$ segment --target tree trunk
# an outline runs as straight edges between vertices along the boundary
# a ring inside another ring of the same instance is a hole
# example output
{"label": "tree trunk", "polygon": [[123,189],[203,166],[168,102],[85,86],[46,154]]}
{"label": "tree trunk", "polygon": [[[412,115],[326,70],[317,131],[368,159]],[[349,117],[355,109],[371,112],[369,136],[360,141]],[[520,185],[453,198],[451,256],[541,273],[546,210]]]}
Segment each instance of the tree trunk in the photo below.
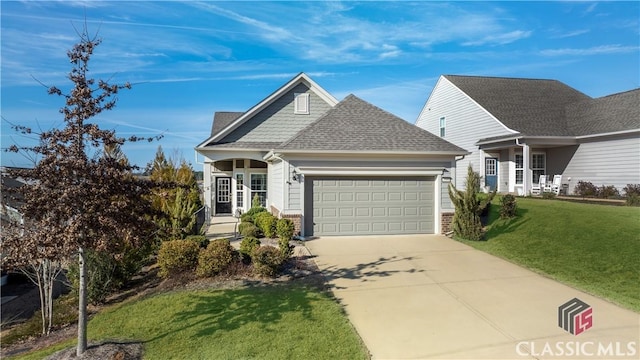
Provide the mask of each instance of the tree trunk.
{"label": "tree trunk", "polygon": [[79,247],[79,300],[78,323],[78,339],[77,343],[76,356],[80,356],[87,350],[87,310],[86,281],[86,270],[85,253],[83,247]]}

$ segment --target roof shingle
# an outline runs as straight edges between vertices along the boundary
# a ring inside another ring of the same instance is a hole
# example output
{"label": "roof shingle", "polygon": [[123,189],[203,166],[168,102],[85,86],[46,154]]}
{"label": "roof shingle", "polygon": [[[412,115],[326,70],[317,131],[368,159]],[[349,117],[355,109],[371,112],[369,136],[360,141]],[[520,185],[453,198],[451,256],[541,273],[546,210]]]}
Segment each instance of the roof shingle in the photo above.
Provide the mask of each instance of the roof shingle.
{"label": "roof shingle", "polygon": [[313,123],[303,129],[287,141],[281,144],[277,149],[282,150],[354,151],[423,152],[456,152],[461,154],[468,153],[464,150],[424,130],[353,95],[349,95],[343,100]]}

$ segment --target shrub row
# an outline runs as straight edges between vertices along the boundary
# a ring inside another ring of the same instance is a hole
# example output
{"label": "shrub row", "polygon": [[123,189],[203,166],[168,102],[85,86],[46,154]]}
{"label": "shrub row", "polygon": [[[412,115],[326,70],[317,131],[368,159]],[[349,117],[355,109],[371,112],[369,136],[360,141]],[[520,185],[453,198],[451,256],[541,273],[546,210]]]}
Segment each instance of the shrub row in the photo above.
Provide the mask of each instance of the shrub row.
{"label": "shrub row", "polygon": [[260,246],[260,242],[254,237],[246,237],[243,241],[239,252],[232,247],[228,239],[219,239],[211,241],[205,249],[201,249],[197,242],[189,240],[176,240],[163,242],[158,253],[159,276],[166,278],[187,272],[194,272],[199,277],[210,277],[218,275],[228,269],[231,265],[241,263],[241,254],[247,255],[252,260],[254,273],[259,276],[275,276],[290,253],[286,257],[282,255],[283,251],[272,246]]}

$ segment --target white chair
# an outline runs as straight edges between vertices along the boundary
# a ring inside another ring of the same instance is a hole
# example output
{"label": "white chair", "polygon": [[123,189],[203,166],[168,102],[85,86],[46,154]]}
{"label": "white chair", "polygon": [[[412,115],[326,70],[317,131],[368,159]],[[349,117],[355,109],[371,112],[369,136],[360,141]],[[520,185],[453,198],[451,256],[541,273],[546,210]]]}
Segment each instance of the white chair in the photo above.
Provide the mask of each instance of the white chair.
{"label": "white chair", "polygon": [[556,193],[554,194],[559,195],[560,192],[562,187],[562,175],[554,175],[552,184],[551,185],[551,192]]}
{"label": "white chair", "polygon": [[542,193],[546,186],[546,175],[540,175],[538,184],[533,184],[531,189],[531,193],[535,195],[539,195]]}

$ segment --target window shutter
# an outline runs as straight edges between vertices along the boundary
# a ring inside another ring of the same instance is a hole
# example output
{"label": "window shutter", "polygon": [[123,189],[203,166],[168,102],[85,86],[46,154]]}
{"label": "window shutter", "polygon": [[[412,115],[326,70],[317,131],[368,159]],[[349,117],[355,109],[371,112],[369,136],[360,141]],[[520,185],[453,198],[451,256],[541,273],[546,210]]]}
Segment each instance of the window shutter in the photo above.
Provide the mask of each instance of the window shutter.
{"label": "window shutter", "polygon": [[309,114],[309,104],[310,94],[306,93],[295,93],[294,96],[294,114]]}

